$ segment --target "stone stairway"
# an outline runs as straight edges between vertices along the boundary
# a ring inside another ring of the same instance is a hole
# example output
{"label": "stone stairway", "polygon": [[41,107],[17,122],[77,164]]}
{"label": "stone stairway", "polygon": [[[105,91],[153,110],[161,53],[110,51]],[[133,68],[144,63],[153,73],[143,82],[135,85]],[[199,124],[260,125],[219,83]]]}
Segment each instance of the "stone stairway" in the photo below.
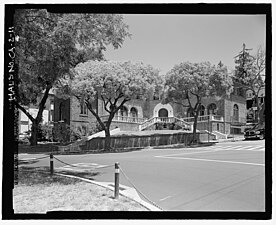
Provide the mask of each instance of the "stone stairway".
{"label": "stone stairway", "polygon": [[149,129],[153,126],[157,124],[160,125],[160,124],[163,125],[163,128],[168,129],[169,129],[170,125],[174,125],[173,124],[178,126],[182,129],[184,130],[188,130],[192,131],[192,124],[181,119],[176,117],[152,117],[151,119],[147,120],[139,125],[139,130],[141,131]]}

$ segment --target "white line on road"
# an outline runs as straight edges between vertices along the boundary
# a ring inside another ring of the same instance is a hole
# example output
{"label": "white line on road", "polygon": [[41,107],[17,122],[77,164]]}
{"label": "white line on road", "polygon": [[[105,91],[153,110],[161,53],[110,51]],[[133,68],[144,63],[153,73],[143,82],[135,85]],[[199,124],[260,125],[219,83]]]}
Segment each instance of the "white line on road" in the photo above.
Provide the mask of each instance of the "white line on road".
{"label": "white line on road", "polygon": [[161,199],[158,201],[163,201],[167,199],[172,197],[173,196],[168,196],[166,197]]}
{"label": "white line on road", "polygon": [[209,152],[211,152],[222,151],[219,149],[215,150],[207,151],[193,152],[188,152],[184,153],[172,154],[167,155],[155,156],[156,157],[162,157],[160,158],[164,157],[166,157],[169,156],[167,157],[181,155],[196,154],[204,153]]}
{"label": "white line on road", "polygon": [[265,166],[265,164],[250,163],[244,162],[234,161],[230,161],[216,160],[206,159],[190,158],[174,157],[162,156],[158,156],[161,158],[177,159],[191,160],[202,161],[216,162],[223,163],[239,164],[248,165],[263,166]]}

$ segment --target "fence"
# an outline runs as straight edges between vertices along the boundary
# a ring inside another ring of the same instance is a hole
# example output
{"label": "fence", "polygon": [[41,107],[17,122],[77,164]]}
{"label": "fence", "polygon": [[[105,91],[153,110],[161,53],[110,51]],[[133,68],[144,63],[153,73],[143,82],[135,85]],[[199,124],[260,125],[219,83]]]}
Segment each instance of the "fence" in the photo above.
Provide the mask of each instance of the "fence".
{"label": "fence", "polygon": [[[182,132],[177,132],[179,133],[167,134],[156,134],[140,136],[136,135],[128,136],[130,135],[115,136],[111,136],[111,145],[110,143],[111,148],[116,149],[128,149],[143,148],[151,146],[160,146],[178,144],[183,144],[187,146],[191,143],[193,139],[193,135],[192,133]],[[103,137],[98,137],[90,140],[85,143],[85,145],[81,146],[81,149],[87,151],[104,150],[105,144],[105,138]],[[197,133],[197,140],[201,140],[199,138],[200,133]]]}

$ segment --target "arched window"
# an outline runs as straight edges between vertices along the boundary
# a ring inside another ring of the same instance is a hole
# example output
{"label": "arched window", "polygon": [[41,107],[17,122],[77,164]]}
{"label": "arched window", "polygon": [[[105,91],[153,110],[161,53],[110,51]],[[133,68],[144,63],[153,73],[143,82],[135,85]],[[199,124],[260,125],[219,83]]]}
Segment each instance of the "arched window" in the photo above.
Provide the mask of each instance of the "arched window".
{"label": "arched window", "polygon": [[237,104],[236,103],[233,107],[233,121],[239,121],[239,109]]}
{"label": "arched window", "polygon": [[135,122],[136,122],[136,121],[138,117],[138,112],[136,108],[134,107],[133,106],[130,110],[130,116],[132,117],[132,121]]}
{"label": "arched window", "polygon": [[59,121],[63,120],[64,118],[64,114],[63,116],[65,106],[63,101],[61,104],[60,102],[59,109]]}
{"label": "arched window", "polygon": [[193,115],[192,110],[193,112],[192,108],[189,108],[187,111],[187,117],[193,117]]}
{"label": "arched window", "polygon": [[216,114],[216,110],[217,110],[216,104],[212,103],[209,105],[208,104],[207,111],[208,115],[215,115]]}
{"label": "arched window", "polygon": [[124,105],[120,110],[120,116],[127,117],[128,115],[128,110]]}
{"label": "arched window", "polygon": [[204,116],[205,112],[205,107],[202,105],[201,104],[199,112],[199,116]]}
{"label": "arched window", "polygon": [[131,117],[137,118],[138,116],[138,112],[136,108],[134,107],[132,107],[130,111]]}
{"label": "arched window", "polygon": [[88,111],[87,106],[85,103],[81,103],[80,106],[80,114],[83,115],[88,115]]}

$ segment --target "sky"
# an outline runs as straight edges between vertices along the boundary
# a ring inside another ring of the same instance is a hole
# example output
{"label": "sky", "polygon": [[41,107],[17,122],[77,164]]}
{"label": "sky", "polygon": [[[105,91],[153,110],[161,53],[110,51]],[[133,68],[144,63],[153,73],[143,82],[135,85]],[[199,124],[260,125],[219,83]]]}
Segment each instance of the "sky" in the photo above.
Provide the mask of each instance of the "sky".
{"label": "sky", "polygon": [[266,24],[265,15],[160,15],[156,14],[152,15],[133,15],[129,14],[124,16],[124,21],[129,27],[129,31],[132,35],[131,39],[127,38],[124,42],[121,48],[115,50],[110,46],[105,53],[106,59],[114,61],[124,61],[141,62],[152,65],[155,68],[160,69],[160,74],[166,74],[175,65],[185,61],[196,62],[210,61],[213,64],[218,64],[220,60],[231,70],[235,68],[234,58],[242,49],[243,43],[245,43],[247,48],[252,48],[252,54],[256,53],[259,46],[265,47],[265,38]]}

